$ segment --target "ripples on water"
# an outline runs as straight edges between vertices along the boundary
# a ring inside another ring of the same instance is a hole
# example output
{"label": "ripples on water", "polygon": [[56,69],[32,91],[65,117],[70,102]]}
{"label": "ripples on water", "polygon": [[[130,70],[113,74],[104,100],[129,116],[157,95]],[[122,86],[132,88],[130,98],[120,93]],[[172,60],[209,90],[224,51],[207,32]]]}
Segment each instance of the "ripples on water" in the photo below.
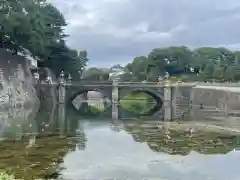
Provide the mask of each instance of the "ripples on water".
{"label": "ripples on water", "polygon": [[33,179],[40,178],[44,179],[51,178],[71,180],[90,179],[124,179],[141,180],[139,179],[160,180],[239,180],[240,178],[238,167],[240,166],[238,149],[240,146],[240,136],[236,133],[219,130],[215,128],[207,128],[201,127],[192,122],[185,123],[163,123],[160,121],[142,121],[138,120],[134,121],[88,120],[81,120],[73,114],[67,115],[65,121],[55,117],[56,113],[48,112],[38,112],[32,109],[26,110],[20,109],[15,111],[1,112],[1,118],[0,135],[1,139],[0,146],[0,169],[13,174],[18,178]]}

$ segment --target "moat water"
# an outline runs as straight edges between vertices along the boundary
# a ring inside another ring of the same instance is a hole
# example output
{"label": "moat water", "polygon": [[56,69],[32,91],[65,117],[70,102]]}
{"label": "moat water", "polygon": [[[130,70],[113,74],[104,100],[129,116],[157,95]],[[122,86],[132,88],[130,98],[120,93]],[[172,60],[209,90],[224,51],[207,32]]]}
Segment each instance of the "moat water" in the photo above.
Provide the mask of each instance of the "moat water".
{"label": "moat water", "polygon": [[213,123],[208,123],[191,121],[175,123],[163,123],[162,121],[140,120],[134,120],[114,121],[110,119],[86,119],[77,117],[75,113],[66,114],[66,118],[62,119],[56,118],[56,112],[39,112],[35,109],[11,109],[0,113],[1,118],[0,135],[1,139],[0,146],[0,170],[4,171],[10,174],[14,174],[17,179],[21,178],[28,179],[62,179],[66,180],[95,179],[123,179],[138,180],[142,179],[151,180],[240,180],[239,168],[240,164],[240,137],[236,125],[234,130],[225,130],[215,127]]}

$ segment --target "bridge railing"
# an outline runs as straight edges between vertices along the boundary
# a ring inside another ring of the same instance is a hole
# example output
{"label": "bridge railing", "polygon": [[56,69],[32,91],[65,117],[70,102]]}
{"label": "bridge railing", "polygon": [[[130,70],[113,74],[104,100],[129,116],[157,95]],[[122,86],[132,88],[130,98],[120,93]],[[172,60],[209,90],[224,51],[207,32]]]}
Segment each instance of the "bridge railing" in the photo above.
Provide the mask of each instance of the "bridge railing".
{"label": "bridge railing", "polygon": [[157,84],[157,82],[140,82],[142,81],[136,82],[126,82],[122,81],[124,82],[119,81],[119,82],[116,83],[127,84],[133,84],[137,83],[140,84],[138,83],[147,84]]}
{"label": "bridge railing", "polygon": [[[179,86],[195,86],[199,84],[197,83],[189,83],[179,82],[181,83],[175,82],[164,81],[158,82],[122,82],[104,81],[90,81],[82,80],[80,81],[74,81],[68,82],[70,81],[65,81],[67,86],[75,85],[76,86],[85,86],[90,85],[88,86],[95,85],[93,86],[108,85],[113,85],[115,84],[117,86],[153,86],[170,86],[174,87]],[[57,81],[53,81],[50,83],[46,81],[41,81],[40,84],[46,84],[57,85],[60,83]],[[205,83],[210,86],[212,84],[209,84]],[[235,86],[237,86],[236,84]]]}
{"label": "bridge railing", "polygon": [[240,87],[240,83],[235,83],[237,82],[231,83],[231,82],[217,83],[213,83],[199,82],[195,82],[196,85],[203,86],[216,86],[231,87]]}
{"label": "bridge railing", "polygon": [[80,80],[78,81],[73,81],[70,83],[84,84],[111,84],[114,82],[112,81],[94,81],[84,80]]}

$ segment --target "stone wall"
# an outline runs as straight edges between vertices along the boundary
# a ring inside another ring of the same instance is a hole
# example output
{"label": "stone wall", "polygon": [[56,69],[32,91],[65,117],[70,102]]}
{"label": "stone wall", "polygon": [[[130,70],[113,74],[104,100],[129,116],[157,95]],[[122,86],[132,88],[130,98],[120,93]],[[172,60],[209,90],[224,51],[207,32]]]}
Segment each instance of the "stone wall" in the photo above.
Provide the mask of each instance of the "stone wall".
{"label": "stone wall", "polygon": [[176,120],[178,119],[185,120],[189,118],[190,104],[191,100],[191,94],[193,86],[194,85],[189,85],[187,86],[178,86],[172,87],[172,120]]}
{"label": "stone wall", "polygon": [[1,108],[11,106],[19,106],[26,105],[39,104],[38,98],[37,98],[35,89],[33,85],[32,76],[29,66],[29,61],[23,57],[16,55],[14,55],[10,52],[8,52],[2,49],[0,49],[0,106]]}
{"label": "stone wall", "polygon": [[192,103],[191,117],[195,120],[200,121],[214,121],[230,119],[234,117],[235,120],[240,118],[240,87],[222,87],[224,86],[219,87],[209,86],[204,87],[200,86],[195,86],[197,87],[193,88],[191,97]]}

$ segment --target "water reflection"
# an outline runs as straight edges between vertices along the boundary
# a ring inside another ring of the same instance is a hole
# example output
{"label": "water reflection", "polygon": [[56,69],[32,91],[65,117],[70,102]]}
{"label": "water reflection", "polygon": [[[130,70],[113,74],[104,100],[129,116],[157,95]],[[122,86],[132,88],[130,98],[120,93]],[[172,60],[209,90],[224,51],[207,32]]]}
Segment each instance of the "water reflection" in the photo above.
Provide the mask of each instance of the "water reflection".
{"label": "water reflection", "polygon": [[[162,123],[156,122],[143,122],[139,121],[139,122],[130,123],[126,123],[125,130],[130,134],[131,134],[136,142],[143,142],[147,143],[150,149],[156,152],[162,152],[174,155],[188,155],[191,151],[195,151],[199,153],[206,154],[224,154],[236,149],[240,148],[240,136],[235,135],[225,131],[216,130],[215,132],[207,129],[196,128],[192,127],[185,128],[183,123],[176,126],[165,126],[167,125]],[[179,128],[182,126],[183,128]]]}
{"label": "water reflection", "polygon": [[30,131],[35,132],[36,130],[36,123],[33,122],[35,121],[32,121],[35,117],[37,110],[37,108],[30,109],[18,108],[20,109],[11,108],[13,109],[9,109],[0,112],[0,122],[1,126],[0,131],[0,137],[3,138],[9,138],[16,139],[20,138],[21,140],[21,136],[24,131]]}
{"label": "water reflection", "polygon": [[239,135],[217,130],[211,130],[194,127],[194,131],[186,130],[185,126],[176,128],[159,122],[153,121],[114,122],[108,121],[108,123],[104,122],[85,122],[83,126],[88,139],[87,148],[82,151],[77,151],[70,153],[65,157],[63,165],[66,169],[63,172],[63,177],[75,180],[80,178],[85,179],[97,179],[100,177],[103,179],[145,179],[188,180],[196,179],[199,180],[205,180],[209,179],[216,180],[239,179],[239,175],[237,167],[240,163],[234,160],[240,157],[239,152],[233,150],[239,148]]}
{"label": "water reflection", "polygon": [[141,179],[176,180],[205,180],[210,178],[213,180],[236,180],[240,179],[237,168],[240,164],[236,159],[240,158],[240,154],[238,150],[240,146],[240,137],[238,133],[215,129],[203,128],[189,123],[164,123],[160,121],[147,121],[139,120],[133,121],[91,120],[80,119],[74,111],[64,111],[64,107],[60,107],[49,110],[43,108],[38,109],[12,109],[5,112],[1,112],[1,122],[0,135],[1,139],[0,148],[0,169],[15,174],[16,178],[34,179],[41,178],[60,178],[68,180],[91,179],[130,179],[137,180]]}
{"label": "water reflection", "polygon": [[32,109],[11,109],[6,112],[2,112],[1,124],[0,160],[0,171],[3,170],[9,173],[14,174],[16,178],[33,179],[40,178],[45,179],[58,177],[60,170],[59,164],[63,161],[63,157],[69,152],[77,150],[75,145],[81,142],[81,147],[79,145],[77,148],[84,148],[85,146],[85,136],[84,132],[76,131],[78,120],[74,120],[67,123],[58,121],[58,118],[51,115],[58,113]]}

